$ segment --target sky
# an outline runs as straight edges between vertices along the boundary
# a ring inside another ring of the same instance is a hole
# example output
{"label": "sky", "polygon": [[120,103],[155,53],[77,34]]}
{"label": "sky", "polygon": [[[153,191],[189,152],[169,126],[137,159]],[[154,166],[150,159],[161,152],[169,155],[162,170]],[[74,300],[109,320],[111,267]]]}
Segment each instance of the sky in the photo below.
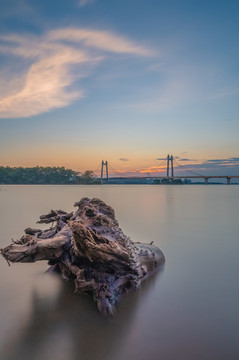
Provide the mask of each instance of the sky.
{"label": "sky", "polygon": [[107,160],[111,167],[121,174],[163,174],[166,166],[163,159],[172,154],[177,164],[203,175],[239,175],[239,49],[238,45],[239,25],[239,2],[235,0],[222,1],[218,0],[114,0],[0,0],[0,166],[63,166],[79,171],[99,169],[102,160]]}

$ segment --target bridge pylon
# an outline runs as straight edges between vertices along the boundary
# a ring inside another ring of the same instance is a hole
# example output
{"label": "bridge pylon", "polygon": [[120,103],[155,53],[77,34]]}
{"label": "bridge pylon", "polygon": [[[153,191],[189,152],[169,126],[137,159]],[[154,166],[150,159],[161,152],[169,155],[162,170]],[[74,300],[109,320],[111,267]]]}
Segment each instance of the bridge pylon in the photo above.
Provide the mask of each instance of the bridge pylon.
{"label": "bridge pylon", "polygon": [[104,165],[105,167],[106,179],[106,183],[108,183],[108,163],[107,161],[103,161],[102,159],[101,168],[101,184],[103,184],[104,178],[103,179],[104,173]]}
{"label": "bridge pylon", "polygon": [[171,157],[168,153],[167,158],[167,177],[170,177],[170,163],[171,165],[171,177],[174,177],[174,173],[173,160],[174,160],[172,154]]}

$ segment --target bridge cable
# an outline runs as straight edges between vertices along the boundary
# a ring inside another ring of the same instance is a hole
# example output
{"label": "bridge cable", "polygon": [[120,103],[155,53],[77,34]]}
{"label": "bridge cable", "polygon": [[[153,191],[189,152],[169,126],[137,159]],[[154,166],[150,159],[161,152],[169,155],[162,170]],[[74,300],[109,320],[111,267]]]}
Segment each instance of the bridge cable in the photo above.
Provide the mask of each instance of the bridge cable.
{"label": "bridge cable", "polygon": [[[116,174],[121,176],[122,177],[123,177],[122,173],[119,172],[115,169],[108,163],[108,167]],[[158,169],[158,170],[166,163],[167,159],[164,160],[160,163],[156,169]],[[151,173],[149,176],[146,177],[151,177],[153,178],[154,177]],[[141,177],[140,175],[139,177]],[[149,172],[150,174],[150,171]]]}
{"label": "bridge cable", "polygon": [[204,177],[204,175],[198,173],[190,170],[188,169],[184,166],[180,164],[174,159],[174,161],[177,165],[178,167],[182,168],[188,172],[194,175],[195,176],[199,176],[202,177],[200,176]]}
{"label": "bridge cable", "polygon": [[122,173],[121,173],[116,170],[108,163],[108,167],[116,174],[121,176],[122,178]]}
{"label": "bridge cable", "polygon": [[93,173],[96,173],[99,169],[100,171],[101,164],[94,170],[93,169]]}

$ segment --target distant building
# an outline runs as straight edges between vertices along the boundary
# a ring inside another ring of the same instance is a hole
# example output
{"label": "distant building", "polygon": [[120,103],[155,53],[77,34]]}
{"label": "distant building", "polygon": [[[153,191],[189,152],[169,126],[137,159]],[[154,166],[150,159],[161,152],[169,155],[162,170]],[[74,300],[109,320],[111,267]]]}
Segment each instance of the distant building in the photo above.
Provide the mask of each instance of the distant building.
{"label": "distant building", "polygon": [[149,178],[144,179],[130,178],[123,178],[117,177],[119,178],[109,178],[108,180],[108,184],[141,184],[153,184],[154,180],[155,179]]}
{"label": "distant building", "polygon": [[186,184],[192,184],[192,180],[187,178],[183,180],[183,183]]}
{"label": "distant building", "polygon": [[161,185],[165,184],[172,185],[174,184],[179,185],[185,183],[181,180],[183,179],[172,179],[165,178],[161,179],[155,179],[153,183],[154,184],[163,184]]}

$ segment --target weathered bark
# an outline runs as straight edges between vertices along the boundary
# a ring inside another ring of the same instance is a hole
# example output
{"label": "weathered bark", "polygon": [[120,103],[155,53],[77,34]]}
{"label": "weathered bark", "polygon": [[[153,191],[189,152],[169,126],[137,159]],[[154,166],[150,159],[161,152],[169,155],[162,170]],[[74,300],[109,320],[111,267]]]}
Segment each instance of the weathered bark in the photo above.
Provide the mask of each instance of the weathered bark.
{"label": "weathered bark", "polygon": [[49,214],[41,216],[39,223],[52,223],[52,228],[45,230],[27,228],[23,236],[13,244],[1,250],[2,254],[8,262],[33,262],[41,260],[48,260],[50,265],[49,271],[57,271],[66,279],[72,279],[75,284],[75,292],[91,293],[100,312],[105,315],[112,314],[122,294],[132,287],[137,287],[147,277],[154,273],[164,261],[164,256],[159,248],[150,244],[134,243],[121,230],[115,217],[114,210],[99,199],[84,198],[76,203],[77,209],[74,213],[67,213],[61,210],[55,211],[51,210]]}

